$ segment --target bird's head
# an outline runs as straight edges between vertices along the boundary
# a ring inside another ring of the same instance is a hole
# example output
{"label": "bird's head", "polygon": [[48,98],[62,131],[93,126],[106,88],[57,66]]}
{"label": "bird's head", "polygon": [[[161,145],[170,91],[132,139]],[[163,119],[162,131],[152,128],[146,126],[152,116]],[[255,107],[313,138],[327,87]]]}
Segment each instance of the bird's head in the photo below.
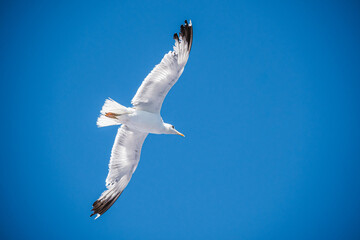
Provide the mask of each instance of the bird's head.
{"label": "bird's head", "polygon": [[183,134],[176,130],[174,126],[170,124],[166,123],[164,124],[165,128],[165,134],[175,134],[179,135],[183,137],[186,137]]}

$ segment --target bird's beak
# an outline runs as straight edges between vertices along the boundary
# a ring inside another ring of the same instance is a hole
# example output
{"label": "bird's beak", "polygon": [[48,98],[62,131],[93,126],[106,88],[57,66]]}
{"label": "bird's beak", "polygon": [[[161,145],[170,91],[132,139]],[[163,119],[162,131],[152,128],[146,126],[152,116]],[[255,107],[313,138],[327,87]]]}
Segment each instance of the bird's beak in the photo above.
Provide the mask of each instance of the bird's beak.
{"label": "bird's beak", "polygon": [[186,137],[184,135],[176,130],[175,129],[176,134],[181,136],[184,137]]}

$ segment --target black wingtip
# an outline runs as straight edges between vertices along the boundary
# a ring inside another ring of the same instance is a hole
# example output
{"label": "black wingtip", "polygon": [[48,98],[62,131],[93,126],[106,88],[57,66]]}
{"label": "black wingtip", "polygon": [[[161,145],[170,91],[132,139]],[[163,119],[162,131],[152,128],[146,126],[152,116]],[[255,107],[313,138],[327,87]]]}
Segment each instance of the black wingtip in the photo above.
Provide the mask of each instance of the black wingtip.
{"label": "black wingtip", "polygon": [[91,211],[93,211],[93,213],[89,216],[91,217],[95,215],[96,214],[100,214],[95,219],[105,213],[115,202],[120,196],[122,192],[120,192],[114,195],[110,195],[108,194],[103,197],[101,197],[93,203],[93,207]]}
{"label": "black wingtip", "polygon": [[[191,50],[193,35],[193,30],[191,20],[188,22],[186,19],[185,21],[183,21],[186,23],[180,26],[180,30],[179,34],[183,41],[186,41],[188,44],[188,48],[189,52]],[[174,33],[174,39],[177,39],[178,40],[178,35]],[[176,36],[176,38],[175,38],[175,34]]]}
{"label": "black wingtip", "polygon": [[182,25],[183,31],[184,31],[183,35],[184,35],[186,40],[188,43],[188,47],[189,51],[191,50],[193,35],[193,30],[191,20],[189,21],[190,23],[190,25],[186,19],[185,21],[184,20],[185,24],[186,25]]}

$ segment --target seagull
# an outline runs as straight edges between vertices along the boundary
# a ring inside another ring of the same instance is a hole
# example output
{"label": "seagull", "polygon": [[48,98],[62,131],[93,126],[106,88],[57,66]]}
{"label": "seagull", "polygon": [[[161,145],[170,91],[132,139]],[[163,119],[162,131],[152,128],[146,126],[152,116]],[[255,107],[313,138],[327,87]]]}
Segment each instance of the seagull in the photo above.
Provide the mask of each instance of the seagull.
{"label": "seagull", "polygon": [[108,175],[106,179],[106,189],[101,195],[93,204],[91,217],[96,214],[95,220],[106,212],[116,201],[127,186],[138,165],[142,146],[145,139],[149,133],[156,134],[176,134],[184,137],[184,135],[175,129],[173,125],[164,122],[160,114],[160,112],[164,99],[171,88],[177,81],[181,75],[188,60],[192,44],[193,30],[191,21],[185,20],[185,24],[181,25],[179,35],[176,32],[173,37],[175,41],[173,51],[169,51],[144,80],[131,101],[132,107],[126,107],[118,103],[110,98],[105,101],[97,121],[97,126],[102,127],[116,125],[121,125],[118,129],[114,144],[111,153]]}

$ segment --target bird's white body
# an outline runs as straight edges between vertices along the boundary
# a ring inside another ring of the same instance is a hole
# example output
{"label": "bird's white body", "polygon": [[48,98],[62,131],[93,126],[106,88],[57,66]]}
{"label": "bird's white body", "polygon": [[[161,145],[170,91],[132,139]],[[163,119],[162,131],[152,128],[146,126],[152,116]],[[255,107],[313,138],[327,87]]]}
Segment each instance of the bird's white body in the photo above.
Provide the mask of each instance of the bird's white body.
{"label": "bird's white body", "polygon": [[127,116],[126,122],[124,122],[126,125],[137,130],[138,131],[148,133],[159,134],[163,134],[165,131],[164,123],[162,118],[159,114],[135,109],[134,112],[128,115]]}
{"label": "bird's white body", "polygon": [[128,184],[139,162],[142,146],[145,139],[149,133],[158,134],[176,134],[185,136],[175,129],[173,125],[163,122],[160,112],[163,102],[168,92],[177,81],[181,75],[188,60],[192,44],[192,23],[185,21],[185,25],[181,25],[179,36],[174,33],[175,44],[172,51],[168,52],[161,61],[144,80],[131,102],[133,107],[128,108],[111,99],[107,99],[104,104],[97,122],[98,127],[102,127],[116,125],[122,125],[118,130],[111,153],[108,175],[106,179],[106,184],[107,190],[102,193],[99,199],[94,202],[91,216],[96,215],[97,218],[107,211],[119,197]]}

